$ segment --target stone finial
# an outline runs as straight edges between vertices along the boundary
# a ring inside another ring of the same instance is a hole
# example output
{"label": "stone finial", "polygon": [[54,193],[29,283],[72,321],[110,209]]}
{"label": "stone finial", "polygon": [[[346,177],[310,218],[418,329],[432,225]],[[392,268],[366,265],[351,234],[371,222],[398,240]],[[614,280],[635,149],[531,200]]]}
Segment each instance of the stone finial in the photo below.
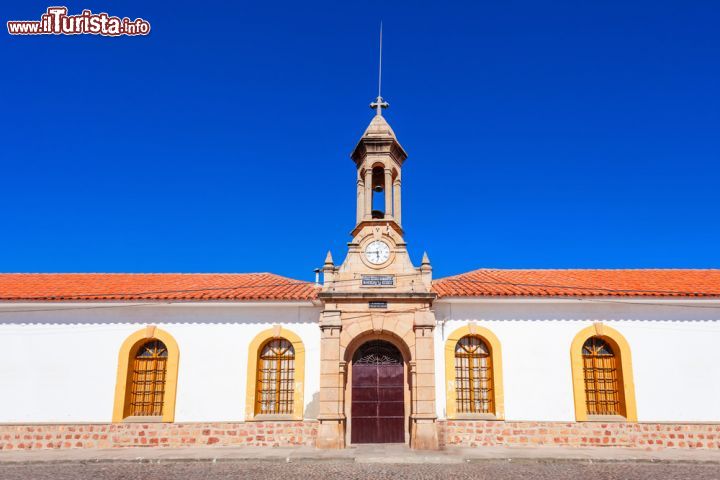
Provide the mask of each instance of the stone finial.
{"label": "stone finial", "polygon": [[424,252],[423,257],[421,262],[420,271],[422,275],[422,280],[426,287],[430,290],[432,283],[432,268],[427,252]]}
{"label": "stone finial", "polygon": [[323,282],[326,288],[329,285],[333,283],[334,279],[335,268],[333,259],[330,251],[328,251],[324,263],[322,270],[323,274]]}
{"label": "stone finial", "polygon": [[326,267],[329,266],[334,266],[334,262],[332,256],[331,251],[328,251],[325,259],[324,264]]}

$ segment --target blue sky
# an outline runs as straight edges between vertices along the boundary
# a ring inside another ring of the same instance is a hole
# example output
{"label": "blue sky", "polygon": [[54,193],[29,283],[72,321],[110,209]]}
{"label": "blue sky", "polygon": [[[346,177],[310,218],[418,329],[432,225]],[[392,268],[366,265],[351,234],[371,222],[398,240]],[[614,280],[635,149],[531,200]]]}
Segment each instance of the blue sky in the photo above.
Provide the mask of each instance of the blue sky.
{"label": "blue sky", "polygon": [[[712,1],[504,2],[97,2],[65,2],[72,14],[85,8],[150,21],[153,30],[148,37],[46,36],[1,36],[0,201],[0,272],[272,272],[309,280],[329,248],[341,262],[354,221],[355,171],[348,156],[373,114],[367,106],[376,94],[378,22],[384,20],[384,96],[392,105],[386,116],[409,155],[403,173],[403,221],[412,258],[417,262],[427,249],[438,277],[481,268],[569,268],[720,267],[720,61],[720,3]],[[50,4],[33,1],[5,2],[2,20],[38,19]]]}

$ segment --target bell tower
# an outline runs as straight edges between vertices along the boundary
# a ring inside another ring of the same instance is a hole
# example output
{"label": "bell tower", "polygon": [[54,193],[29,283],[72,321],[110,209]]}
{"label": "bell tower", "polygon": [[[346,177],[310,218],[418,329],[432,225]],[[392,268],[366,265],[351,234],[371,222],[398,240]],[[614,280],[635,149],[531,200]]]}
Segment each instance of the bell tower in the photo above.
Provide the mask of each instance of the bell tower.
{"label": "bell tower", "polygon": [[343,263],[338,267],[326,263],[324,267],[324,291],[338,292],[376,287],[387,293],[391,290],[411,293],[430,292],[431,268],[426,255],[420,269],[414,266],[409,257],[402,227],[402,206],[401,197],[403,165],[408,156],[382,113],[389,105],[379,96],[371,105],[376,113],[350,156],[356,166],[357,178],[356,224],[351,233],[352,239],[348,244],[348,253]]}

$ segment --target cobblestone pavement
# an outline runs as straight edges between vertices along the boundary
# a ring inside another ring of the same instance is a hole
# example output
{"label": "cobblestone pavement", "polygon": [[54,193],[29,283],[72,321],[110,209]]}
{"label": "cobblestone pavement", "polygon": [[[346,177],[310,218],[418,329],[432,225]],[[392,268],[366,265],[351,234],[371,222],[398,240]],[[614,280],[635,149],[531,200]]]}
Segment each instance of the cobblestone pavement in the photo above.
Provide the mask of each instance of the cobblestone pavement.
{"label": "cobblestone pavement", "polygon": [[82,479],[105,480],[135,479],[152,480],[177,479],[195,480],[236,479],[274,479],[283,480],[320,478],[324,480],[339,478],[344,480],[405,479],[421,480],[430,479],[475,479],[479,480],[520,479],[549,479],[556,480],[586,478],[605,480],[619,480],[642,479],[654,480],[667,479],[720,480],[720,466],[716,464],[626,463],[593,463],[561,462],[557,463],[529,462],[486,461],[453,465],[413,464],[398,465],[384,464],[359,464],[348,462],[313,462],[291,463],[261,462],[227,462],[219,463],[197,462],[184,462],[153,464],[131,463],[81,464],[28,464],[0,465],[0,479],[7,480],[23,479],[44,480]]}

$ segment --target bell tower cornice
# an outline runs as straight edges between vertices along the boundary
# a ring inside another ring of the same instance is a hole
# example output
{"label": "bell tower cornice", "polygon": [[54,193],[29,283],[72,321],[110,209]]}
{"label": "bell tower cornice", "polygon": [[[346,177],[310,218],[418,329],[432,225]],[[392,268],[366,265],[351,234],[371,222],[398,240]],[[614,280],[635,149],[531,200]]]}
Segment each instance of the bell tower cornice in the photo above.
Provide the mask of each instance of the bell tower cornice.
{"label": "bell tower cornice", "polygon": [[364,229],[377,226],[391,228],[395,232],[401,237],[404,235],[404,231],[395,221],[389,220],[371,220],[369,221],[363,221],[357,224],[351,233],[351,237],[355,237]]}

